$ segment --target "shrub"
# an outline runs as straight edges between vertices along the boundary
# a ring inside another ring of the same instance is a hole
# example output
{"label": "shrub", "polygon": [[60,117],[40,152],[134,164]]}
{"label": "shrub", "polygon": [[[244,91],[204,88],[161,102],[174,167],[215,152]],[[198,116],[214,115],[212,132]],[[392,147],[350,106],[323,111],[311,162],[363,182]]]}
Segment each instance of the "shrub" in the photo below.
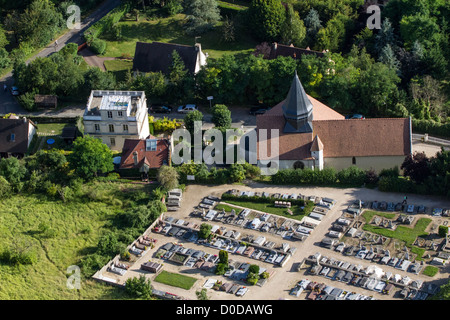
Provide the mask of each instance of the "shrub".
{"label": "shrub", "polygon": [[227,268],[227,264],[223,263],[218,263],[216,267],[215,274],[220,275],[226,274],[225,273]]}
{"label": "shrub", "polygon": [[250,264],[249,271],[251,273],[259,274],[260,268],[258,265],[252,264],[251,266]]}
{"label": "shrub", "polygon": [[95,54],[99,55],[103,54],[106,50],[106,41],[99,39],[95,39],[91,42],[90,47],[90,48]]}
{"label": "shrub", "polygon": [[366,175],[365,171],[355,166],[350,167],[342,170],[337,173],[337,178],[341,184],[350,185],[361,186],[365,181]]}
{"label": "shrub", "polygon": [[148,299],[151,298],[152,294],[152,288],[150,280],[147,280],[145,276],[141,275],[137,278],[138,277],[128,278],[125,284],[125,289],[128,294],[133,297],[138,298]]}
{"label": "shrub", "polygon": [[438,229],[438,233],[440,237],[444,237],[448,234],[448,230],[449,230],[448,226],[440,225]]}
{"label": "shrub", "polygon": [[212,227],[211,225],[204,223],[202,223],[200,227],[199,232],[198,234],[200,238],[205,239],[206,239],[210,236]]}
{"label": "shrub", "polygon": [[0,261],[13,265],[30,265],[34,264],[37,260],[37,256],[35,252],[30,250],[22,250],[19,248],[11,248],[9,249],[5,249],[0,255]]}
{"label": "shrub", "polygon": [[384,177],[392,177],[397,178],[400,174],[398,166],[393,167],[395,168],[387,169],[382,169],[379,174],[379,178]]}

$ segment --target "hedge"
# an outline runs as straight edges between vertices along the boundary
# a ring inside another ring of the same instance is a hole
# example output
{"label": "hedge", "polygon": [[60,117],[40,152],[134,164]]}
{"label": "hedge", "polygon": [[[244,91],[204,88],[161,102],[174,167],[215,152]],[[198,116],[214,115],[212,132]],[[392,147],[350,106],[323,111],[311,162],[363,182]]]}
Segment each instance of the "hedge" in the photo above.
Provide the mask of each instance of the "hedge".
{"label": "hedge", "polygon": [[89,47],[95,54],[99,55],[103,54],[106,50],[106,41],[99,39],[94,39],[89,46]]}
{"label": "hedge", "polygon": [[90,43],[91,42],[105,32],[111,30],[114,25],[121,20],[124,15],[130,10],[130,4],[124,4],[116,8],[111,11],[105,16],[91,26],[84,32],[83,36],[86,42]]}
{"label": "hedge", "polygon": [[414,133],[423,133],[421,134],[427,133],[431,135],[446,138],[450,138],[450,123],[442,124],[438,122],[431,120],[422,120],[412,119],[412,128]]}

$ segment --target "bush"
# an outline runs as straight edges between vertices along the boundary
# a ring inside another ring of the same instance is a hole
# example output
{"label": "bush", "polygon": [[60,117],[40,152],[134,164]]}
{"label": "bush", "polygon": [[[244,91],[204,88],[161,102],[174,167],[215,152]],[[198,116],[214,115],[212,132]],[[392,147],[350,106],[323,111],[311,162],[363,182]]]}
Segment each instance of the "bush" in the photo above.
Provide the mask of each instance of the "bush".
{"label": "bush", "polygon": [[20,104],[25,110],[29,111],[33,111],[37,108],[36,107],[34,99],[36,92],[32,91],[31,92],[27,92],[20,95],[17,99]]}
{"label": "bush", "polygon": [[259,274],[260,268],[258,265],[252,264],[251,266],[250,264],[249,271],[251,273]]}
{"label": "bush", "polygon": [[366,176],[366,175],[365,171],[355,166],[350,167],[342,170],[337,173],[337,178],[341,184],[350,185],[360,186],[364,184]]}
{"label": "bush", "polygon": [[226,265],[228,264],[222,263],[218,263],[216,267],[215,274],[218,275],[224,275],[226,271],[228,266]]}
{"label": "bush", "polygon": [[449,230],[448,226],[440,225],[438,229],[438,233],[440,237],[446,237],[447,233],[448,235],[448,230]]}
{"label": "bush", "polygon": [[437,136],[445,138],[449,138],[450,136],[450,123],[442,124],[438,122],[431,120],[422,120],[412,119],[412,124],[413,132],[416,133],[428,133],[428,134]]}
{"label": "bush", "polygon": [[206,239],[210,236],[212,227],[211,225],[204,223],[202,223],[200,227],[198,235],[199,235],[199,238]]}
{"label": "bush", "polygon": [[5,249],[0,255],[0,260],[4,263],[10,264],[13,265],[30,265],[34,264],[37,260],[37,256],[35,252],[34,251],[26,250],[25,251],[15,248],[13,249]]}
{"label": "bush", "polygon": [[94,39],[91,43],[89,47],[95,54],[99,55],[103,54],[106,50],[106,41],[99,39]]}
{"label": "bush", "polygon": [[152,294],[152,288],[150,280],[147,280],[145,276],[140,274],[139,278],[135,277],[127,279],[127,280],[125,284],[125,289],[128,294],[133,297],[138,298],[148,299],[151,298]]}
{"label": "bush", "polygon": [[397,178],[400,174],[400,172],[398,166],[393,167],[395,168],[387,169],[382,169],[379,174],[379,178],[384,177],[392,177]]}

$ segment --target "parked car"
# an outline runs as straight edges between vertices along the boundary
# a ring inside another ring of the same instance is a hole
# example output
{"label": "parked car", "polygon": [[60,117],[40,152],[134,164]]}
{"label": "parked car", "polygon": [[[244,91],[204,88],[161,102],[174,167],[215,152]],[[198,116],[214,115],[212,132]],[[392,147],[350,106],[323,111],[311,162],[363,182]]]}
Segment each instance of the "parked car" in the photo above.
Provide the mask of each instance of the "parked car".
{"label": "parked car", "polygon": [[164,105],[152,105],[150,108],[150,112],[153,113],[170,113],[172,112],[172,108]]}
{"label": "parked car", "polygon": [[13,96],[17,96],[20,95],[20,92],[18,87],[14,86],[12,86],[10,90],[10,91]]}
{"label": "parked car", "polygon": [[251,115],[255,115],[264,114],[267,110],[268,112],[268,108],[266,107],[256,106],[251,108],[249,114]]}
{"label": "parked car", "polygon": [[365,119],[365,116],[364,116],[360,114],[352,114],[348,115],[344,118],[347,119]]}
{"label": "parked car", "polygon": [[197,106],[194,104],[187,104],[184,106],[179,106],[177,111],[180,113],[186,113],[196,110],[198,110]]}

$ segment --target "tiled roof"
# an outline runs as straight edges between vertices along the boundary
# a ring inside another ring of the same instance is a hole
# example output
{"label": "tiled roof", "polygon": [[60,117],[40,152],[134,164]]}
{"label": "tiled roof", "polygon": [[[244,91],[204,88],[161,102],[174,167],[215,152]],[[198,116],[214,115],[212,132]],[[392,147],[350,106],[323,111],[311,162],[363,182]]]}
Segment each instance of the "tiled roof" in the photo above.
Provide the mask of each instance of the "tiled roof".
{"label": "tiled roof", "polygon": [[168,73],[169,69],[172,64],[172,54],[174,50],[177,51],[184,63],[187,70],[194,74],[197,58],[197,47],[191,46],[167,43],[155,42],[149,43],[137,42],[136,45],[135,55],[133,61],[133,71],[146,72],[157,72]]}
{"label": "tiled roof", "polygon": [[324,149],[324,148],[323,144],[318,135],[316,135],[311,145],[310,151],[319,151]]}
{"label": "tiled roof", "polygon": [[[120,165],[120,169],[132,169],[141,168],[145,164],[149,166],[149,168],[159,168],[165,163],[169,163],[169,142],[165,139],[157,139],[157,145],[155,151],[146,151],[146,139],[126,139],[122,151],[122,156]],[[134,155],[135,151],[137,154],[137,165],[134,164]],[[149,139],[155,139],[155,137],[150,136]]]}
{"label": "tiled roof", "polygon": [[[17,120],[15,116],[8,119],[4,119],[0,118],[0,152],[11,153],[26,153],[28,148],[28,134],[29,124],[34,125],[33,121],[23,118]],[[14,141],[11,140],[11,134],[14,134]]]}
{"label": "tiled roof", "polygon": [[282,45],[283,44],[274,43],[271,48],[270,54],[269,55],[269,59],[276,59],[278,56],[291,57],[295,59],[300,59],[302,55],[314,55],[318,57],[323,57],[325,53],[307,49],[297,48],[292,46]]}
{"label": "tiled roof", "polygon": [[[257,129],[278,129],[279,133],[279,160],[297,160],[309,158],[312,145],[315,135],[319,136],[323,146],[324,157],[382,156],[406,155],[411,153],[410,122],[408,118],[394,118],[350,119],[346,120],[345,117],[313,98],[308,96],[313,106],[313,133],[283,133],[285,121],[281,107],[284,103],[281,102],[264,114],[256,117]],[[270,130],[268,134],[269,143],[267,145],[270,159]],[[258,149],[262,141],[258,131]],[[258,155],[258,159],[265,159]]]}

